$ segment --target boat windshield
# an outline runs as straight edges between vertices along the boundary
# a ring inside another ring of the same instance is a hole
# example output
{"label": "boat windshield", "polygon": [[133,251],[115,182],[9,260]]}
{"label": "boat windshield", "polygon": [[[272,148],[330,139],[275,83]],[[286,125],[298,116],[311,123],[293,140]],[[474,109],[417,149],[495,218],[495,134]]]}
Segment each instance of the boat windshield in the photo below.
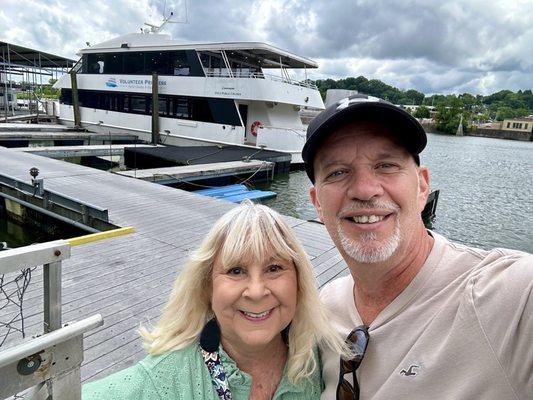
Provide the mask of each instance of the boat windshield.
{"label": "boat windshield", "polygon": [[252,57],[243,56],[242,53],[218,51],[199,51],[200,60],[207,76],[224,77],[241,77],[245,78],[252,77],[260,77],[262,74],[261,65],[261,61]]}

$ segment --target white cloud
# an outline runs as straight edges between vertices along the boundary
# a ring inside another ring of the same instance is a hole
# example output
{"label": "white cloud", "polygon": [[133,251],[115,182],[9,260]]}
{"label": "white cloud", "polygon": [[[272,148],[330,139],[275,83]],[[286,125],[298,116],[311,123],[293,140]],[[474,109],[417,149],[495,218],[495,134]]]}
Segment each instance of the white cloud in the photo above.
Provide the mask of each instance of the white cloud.
{"label": "white cloud", "polygon": [[427,93],[467,91],[486,94],[503,89],[531,89],[533,85],[533,23],[533,0],[486,0],[358,0],[240,0],[167,1],[147,0],[86,1],[49,0],[2,0],[0,15],[0,39],[73,58],[78,49],[85,47],[85,42],[97,43],[122,34],[139,31],[144,21],[157,22],[161,20],[164,6],[167,13],[172,10],[175,19],[189,22],[166,26],[176,39],[190,41],[262,41],[319,61],[319,70],[309,71],[312,78],[340,78],[363,75],[404,89],[413,88]]}

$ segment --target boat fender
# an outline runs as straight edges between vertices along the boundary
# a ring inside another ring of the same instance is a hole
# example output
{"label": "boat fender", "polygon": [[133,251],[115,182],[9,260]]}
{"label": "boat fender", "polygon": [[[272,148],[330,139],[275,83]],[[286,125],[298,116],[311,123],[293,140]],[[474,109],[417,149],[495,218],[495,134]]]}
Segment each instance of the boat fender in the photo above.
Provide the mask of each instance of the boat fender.
{"label": "boat fender", "polygon": [[257,132],[259,128],[263,126],[263,124],[259,121],[254,121],[251,126],[251,134],[255,137],[257,137]]}

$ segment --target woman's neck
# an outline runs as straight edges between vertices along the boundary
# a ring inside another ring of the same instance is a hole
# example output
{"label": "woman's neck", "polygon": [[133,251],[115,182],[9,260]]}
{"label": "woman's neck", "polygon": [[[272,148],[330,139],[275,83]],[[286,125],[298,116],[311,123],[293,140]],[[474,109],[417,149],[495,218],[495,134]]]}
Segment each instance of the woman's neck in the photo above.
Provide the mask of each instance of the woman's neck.
{"label": "woman's neck", "polygon": [[288,349],[280,335],[276,340],[261,348],[251,348],[245,349],[240,346],[234,345],[222,339],[222,344],[225,351],[235,362],[240,370],[249,374],[252,378],[252,385],[250,393],[250,399],[255,400],[272,399],[275,392],[282,378],[288,354]]}

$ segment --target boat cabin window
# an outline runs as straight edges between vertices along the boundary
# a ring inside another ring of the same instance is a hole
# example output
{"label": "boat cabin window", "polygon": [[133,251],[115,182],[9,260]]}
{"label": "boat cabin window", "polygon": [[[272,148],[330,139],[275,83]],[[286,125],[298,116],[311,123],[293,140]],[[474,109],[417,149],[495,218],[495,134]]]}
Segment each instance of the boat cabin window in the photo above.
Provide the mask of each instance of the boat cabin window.
{"label": "boat cabin window", "polygon": [[210,52],[199,52],[201,61],[203,66],[206,71],[208,76],[222,77],[226,77],[230,76],[225,64],[220,53]]}
{"label": "boat cabin window", "polygon": [[203,72],[195,50],[185,50],[183,51],[163,51],[141,52],[133,51],[109,53],[98,53],[84,54],[82,57],[83,73],[92,74],[112,74],[151,75],[154,71],[161,75],[188,76],[203,76]]}
{"label": "boat cabin window", "polygon": [[[234,99],[203,98],[167,95],[159,95],[159,115],[169,118],[185,119],[197,121],[238,126],[242,126]],[[151,94],[84,90],[78,90],[79,102],[81,107],[136,114],[151,115],[152,111],[152,98]],[[72,91],[68,89],[61,89],[60,104],[72,105]]]}
{"label": "boat cabin window", "polygon": [[72,105],[72,91],[69,89],[61,89],[59,98],[60,104],[63,104]]}
{"label": "boat cabin window", "polygon": [[186,52],[182,51],[175,51],[170,53],[169,61],[171,68],[172,75],[179,76],[186,76],[190,75],[190,67]]}
{"label": "boat cabin window", "polygon": [[[237,77],[262,77],[262,72],[261,67],[257,65],[258,61],[238,52],[226,52],[231,70],[232,76]],[[208,76],[225,77],[230,76],[229,71],[226,64],[223,60],[221,53],[207,51],[203,51],[199,53],[202,65],[206,71]]]}
{"label": "boat cabin window", "polygon": [[169,115],[169,100],[171,100],[167,97],[163,98],[160,98],[158,99],[159,103],[159,115],[164,117]]}
{"label": "boat cabin window", "polygon": [[155,72],[161,75],[168,75],[169,69],[169,52],[147,52],[145,58],[145,71],[151,73]]}
{"label": "boat cabin window", "polygon": [[104,58],[104,54],[102,53],[97,53],[95,54],[88,54],[87,57],[87,62],[82,61],[83,65],[86,65],[87,69],[86,73],[93,74],[103,74],[104,72],[104,64],[105,66]]}
{"label": "boat cabin window", "polygon": [[86,55],[84,55],[75,63],[70,72],[73,72],[71,71],[78,73],[78,72],[83,73],[87,73],[85,65],[87,61],[87,59]]}
{"label": "boat cabin window", "polygon": [[243,77],[262,77],[262,70],[259,66],[255,65],[247,58],[239,58],[236,53],[231,52],[228,56],[231,68],[234,76]]}
{"label": "boat cabin window", "polygon": [[190,102],[189,99],[185,98],[180,98],[178,97],[174,99],[173,104],[174,104],[173,115],[177,118],[179,118],[188,119],[192,117],[192,110],[191,110],[193,102]]}
{"label": "boat cabin window", "polygon": [[104,58],[104,73],[109,74],[118,74],[122,73],[123,69],[123,65],[124,55],[123,53],[105,53]]}
{"label": "boat cabin window", "polygon": [[148,105],[149,103],[150,105],[150,99],[148,96],[140,95],[130,95],[130,112],[134,113],[138,113],[145,114],[149,112]]}
{"label": "boat cabin window", "polygon": [[124,70],[123,73],[132,74],[143,74],[145,70],[144,61],[144,52],[129,52],[125,54]]}

